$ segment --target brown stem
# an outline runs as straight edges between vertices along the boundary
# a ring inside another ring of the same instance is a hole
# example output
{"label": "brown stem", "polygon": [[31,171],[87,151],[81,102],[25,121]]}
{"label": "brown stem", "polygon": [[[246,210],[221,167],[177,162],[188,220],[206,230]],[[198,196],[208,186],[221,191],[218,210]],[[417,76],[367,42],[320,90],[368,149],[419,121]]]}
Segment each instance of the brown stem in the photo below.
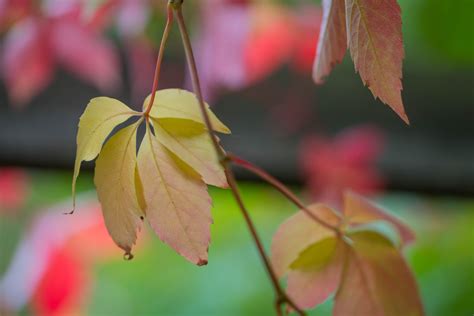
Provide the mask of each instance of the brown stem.
{"label": "brown stem", "polygon": [[[247,161],[232,154],[228,153],[227,156],[229,159],[237,165],[242,167],[258,176],[265,181],[271,185],[285,196],[289,200],[292,202],[304,212],[312,219],[318,223],[329,229],[333,230],[336,234],[340,233],[338,227],[331,225],[309,210],[299,198],[282,183],[278,180],[262,169]],[[334,214],[338,215],[337,213]]]}
{"label": "brown stem", "polygon": [[154,78],[151,95],[150,100],[144,113],[144,117],[148,118],[149,115],[153,106],[159,81],[160,75],[161,66],[164,55],[164,51],[169,35],[173,21],[173,12],[172,8],[170,4],[168,4],[167,13],[167,20],[165,28],[163,34],[158,55],[155,69]]}
{"label": "brown stem", "polygon": [[275,291],[277,298],[277,314],[282,313],[280,308],[283,303],[287,304],[292,308],[300,315],[306,315],[286,294],[281,287],[277,277],[266,254],[262,243],[260,239],[254,224],[244,204],[234,175],[229,165],[229,160],[226,154],[219,144],[219,142],[214,132],[213,126],[208,114],[206,106],[202,96],[199,78],[191,44],[182,13],[181,7],[182,1],[178,0],[172,3],[174,9],[176,13],[179,27],[181,35],[194,90],[198,99],[201,112],[203,118],[209,134],[212,140],[214,148],[224,169],[229,186],[242,214],[269,276]]}

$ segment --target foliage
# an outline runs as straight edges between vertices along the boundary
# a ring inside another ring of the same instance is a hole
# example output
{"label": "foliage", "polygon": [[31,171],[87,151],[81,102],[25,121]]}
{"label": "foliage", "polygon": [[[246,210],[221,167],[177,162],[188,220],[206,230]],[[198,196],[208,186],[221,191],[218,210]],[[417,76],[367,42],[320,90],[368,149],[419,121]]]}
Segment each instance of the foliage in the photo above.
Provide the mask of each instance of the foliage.
{"label": "foliage", "polygon": [[[223,187],[227,186],[223,170],[213,150],[211,141],[198,111],[197,101],[192,93],[175,89],[157,91],[153,110],[150,115],[150,121],[146,120],[146,131],[137,156],[136,151],[137,129],[143,121],[142,119],[122,129],[110,138],[102,148],[104,142],[114,128],[125,121],[141,114],[132,110],[118,100],[104,97],[96,98],[90,102],[80,120],[77,142],[78,146],[73,185],[73,196],[75,191],[75,184],[82,161],[97,158],[94,182],[102,205],[106,225],[110,234],[118,246],[125,250],[127,256],[131,256],[131,250],[136,240],[136,233],[141,227],[141,221],[146,217],[160,238],[189,260],[199,265],[207,263],[207,251],[210,239],[209,225],[212,221],[210,212],[211,202],[205,183]],[[208,110],[218,131],[227,133],[231,131]],[[145,102],[145,107],[149,102],[149,97]]]}
{"label": "foliage", "polygon": [[[211,199],[207,192],[207,184],[223,187],[229,187],[242,213],[269,275],[276,294],[276,310],[279,315],[283,304],[300,315],[306,314],[303,310],[323,302],[331,293],[336,292],[334,315],[423,315],[423,310],[415,281],[401,254],[401,248],[414,239],[412,232],[400,222],[371,204],[359,195],[349,192],[344,195],[344,212],[338,213],[320,203],[306,207],[288,188],[256,166],[224,151],[215,132],[230,133],[229,129],[213,115],[204,101],[192,48],[181,9],[183,0],[169,0],[168,5],[168,18],[159,52],[152,91],[141,112],[133,111],[118,100],[103,97],[92,99],[80,120],[77,142],[77,153],[73,183],[73,196],[81,162],[97,158],[94,180],[108,231],[115,243],[124,250],[126,259],[132,259],[131,251],[145,217],[160,239],[188,260],[199,266],[207,264],[210,239]],[[395,0],[375,1],[371,0],[324,1],[324,18],[314,69],[315,80],[319,82],[328,74],[334,64],[341,61],[348,46],[357,70],[374,95],[390,106],[408,123],[401,99],[401,70],[403,54],[400,8]],[[302,210],[284,223],[276,234],[272,247],[272,261],[267,257],[263,245],[238,189],[230,163],[239,165],[253,172],[271,184]],[[175,89],[157,91],[163,53],[174,16],[176,16],[183,43],[195,94]],[[120,129],[107,141],[108,136],[119,125],[137,116],[139,120]],[[137,129],[145,122],[145,135],[137,151]],[[288,274],[288,288],[285,292],[277,279]],[[386,222],[388,226],[379,225],[379,221]]]}

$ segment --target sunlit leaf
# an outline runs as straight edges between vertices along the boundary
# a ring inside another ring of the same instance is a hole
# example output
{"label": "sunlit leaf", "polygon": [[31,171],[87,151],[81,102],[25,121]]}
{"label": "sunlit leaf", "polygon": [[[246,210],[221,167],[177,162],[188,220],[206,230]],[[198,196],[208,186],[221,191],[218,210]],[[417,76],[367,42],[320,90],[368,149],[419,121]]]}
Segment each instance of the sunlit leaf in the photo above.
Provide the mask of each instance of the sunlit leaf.
{"label": "sunlit leaf", "polygon": [[180,136],[168,132],[162,127],[158,121],[153,119],[153,124],[155,135],[159,142],[172,152],[180,159],[187,164],[199,174],[200,174],[206,183],[220,187],[228,187],[223,168],[219,161],[211,139],[208,133],[204,132],[200,134],[187,137]]}
{"label": "sunlit leaf", "polygon": [[[204,125],[204,121],[200,109],[199,102],[195,94],[185,90],[177,89],[166,89],[162,90],[157,90],[154,101],[154,105],[151,111],[151,115],[159,120],[164,118],[168,118],[190,120],[198,123]],[[227,134],[231,133],[230,132],[229,128],[224,125],[214,114],[209,108],[209,105],[206,104],[208,114],[212,125],[215,131]],[[144,107],[148,107],[150,95],[144,102]]]}
{"label": "sunlit leaf", "polygon": [[345,14],[345,4],[344,0],[323,0],[323,19],[317,48],[316,57],[313,68],[313,77],[316,83],[322,83],[324,78],[330,73],[334,65],[341,62],[347,49],[346,23]]}
{"label": "sunlit leaf", "polygon": [[148,124],[146,133],[139,150],[138,159],[138,169],[143,185],[144,196],[147,206],[146,212],[149,222],[161,240],[168,244],[188,260],[198,265],[207,264],[208,256],[208,248],[210,240],[210,225],[212,221],[210,210],[211,206],[211,199],[207,192],[207,188],[204,182],[183,172],[176,164],[167,150],[156,138],[152,133]]}
{"label": "sunlit leaf", "polygon": [[129,255],[137,237],[137,232],[140,228],[142,223],[141,219],[144,215],[140,207],[136,192],[135,183],[136,153],[136,132],[140,121],[117,132],[105,145],[100,153],[96,163],[94,182],[96,186],[99,199],[101,203],[106,227],[116,244],[121,248]]}
{"label": "sunlit leaf", "polygon": [[402,85],[401,81],[402,75],[402,62],[404,55],[402,36],[400,8],[396,0],[346,0],[346,13],[348,40],[349,47],[356,69],[360,74],[363,81],[369,88],[375,96],[388,105],[408,124],[408,118],[404,109],[401,95]]}
{"label": "sunlit leaf", "polygon": [[82,161],[90,161],[97,157],[105,140],[116,126],[122,123],[131,117],[138,114],[121,102],[111,98],[103,97],[99,97],[91,100],[80,119],[77,137],[77,148],[75,164],[72,187],[73,201],[75,205],[75,189],[76,181],[80,171],[80,166]]}

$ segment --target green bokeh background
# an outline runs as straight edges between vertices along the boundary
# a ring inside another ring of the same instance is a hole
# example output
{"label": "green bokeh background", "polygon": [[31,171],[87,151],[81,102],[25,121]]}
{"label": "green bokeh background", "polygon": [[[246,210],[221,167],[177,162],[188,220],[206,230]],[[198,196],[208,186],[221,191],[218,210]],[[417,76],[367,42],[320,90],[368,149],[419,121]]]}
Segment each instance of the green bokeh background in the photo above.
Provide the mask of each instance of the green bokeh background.
{"label": "green bokeh background", "polygon": [[[214,201],[212,235],[208,266],[197,267],[189,263],[161,242],[147,227],[139,238],[146,234],[149,241],[135,251],[136,257],[131,261],[124,261],[119,249],[111,260],[93,267],[93,286],[84,308],[87,315],[273,315],[273,293],[265,272],[239,212],[229,191],[217,189],[210,189]],[[399,193],[388,193],[377,199],[383,206],[398,215],[415,229],[418,236],[417,242],[407,250],[407,258],[416,275],[427,313],[434,316],[457,315],[471,315],[474,308],[474,199],[468,198],[433,197]],[[56,171],[34,171],[30,172],[33,182],[31,196],[27,205],[19,217],[3,218],[0,224],[2,241],[1,272],[5,268],[22,231],[27,227],[35,211],[43,206],[69,199],[71,173]],[[242,183],[242,189],[244,198],[267,248],[278,225],[295,211],[294,207],[268,186],[254,183]],[[86,174],[80,177],[79,191],[93,191],[91,174]],[[312,315],[330,315],[332,301],[330,300],[310,313]],[[24,314],[29,314],[26,307]]]}

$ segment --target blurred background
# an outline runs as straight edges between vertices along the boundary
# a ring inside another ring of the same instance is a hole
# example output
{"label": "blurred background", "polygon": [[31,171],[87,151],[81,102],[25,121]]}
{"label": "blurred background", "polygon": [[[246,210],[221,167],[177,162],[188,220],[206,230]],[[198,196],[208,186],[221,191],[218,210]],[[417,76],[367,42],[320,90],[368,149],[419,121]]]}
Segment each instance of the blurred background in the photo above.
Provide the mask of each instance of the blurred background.
{"label": "blurred background", "polygon": [[[408,127],[386,106],[373,98],[356,73],[348,55],[322,86],[315,86],[310,77],[322,15],[320,0],[188,0],[184,10],[190,28],[205,96],[219,117],[234,131],[231,136],[222,138],[227,149],[259,165],[289,185],[307,201],[321,201],[338,206],[341,192],[347,187],[373,198],[416,230],[419,239],[407,252],[408,260],[416,275],[428,315],[471,315],[474,311],[474,1],[401,0],[406,57],[404,62],[403,99],[412,124]],[[165,0],[0,0],[0,315],[272,315],[272,289],[238,211],[229,192],[212,188],[214,222],[209,266],[194,267],[161,243],[147,228],[141,234],[133,262],[126,262],[106,232],[92,182],[93,163],[85,165],[79,180],[79,206],[74,216],[63,216],[71,207],[70,190],[78,120],[90,98],[101,95],[116,97],[138,110],[151,88],[155,59],[165,20]],[[277,226],[296,210],[277,193],[242,170],[236,169],[247,204],[267,247]],[[177,87],[191,89],[179,35],[174,27],[166,51],[160,88]],[[330,315],[332,300],[312,311],[310,315]]]}

